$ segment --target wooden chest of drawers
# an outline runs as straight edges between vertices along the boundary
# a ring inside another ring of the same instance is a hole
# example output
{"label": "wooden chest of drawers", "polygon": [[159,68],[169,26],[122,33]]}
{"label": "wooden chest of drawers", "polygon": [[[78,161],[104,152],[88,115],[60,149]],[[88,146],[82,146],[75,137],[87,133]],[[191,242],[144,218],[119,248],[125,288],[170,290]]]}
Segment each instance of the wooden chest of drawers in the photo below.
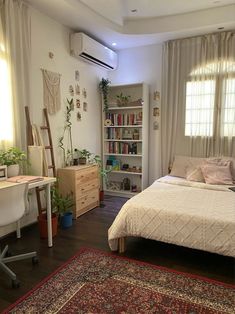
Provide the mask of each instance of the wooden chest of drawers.
{"label": "wooden chest of drawers", "polygon": [[97,165],[80,165],[78,166],[74,166],[58,169],[57,175],[58,179],[59,190],[62,195],[65,196],[72,193],[74,200],[75,204],[73,209],[74,219],[99,205],[99,173]]}

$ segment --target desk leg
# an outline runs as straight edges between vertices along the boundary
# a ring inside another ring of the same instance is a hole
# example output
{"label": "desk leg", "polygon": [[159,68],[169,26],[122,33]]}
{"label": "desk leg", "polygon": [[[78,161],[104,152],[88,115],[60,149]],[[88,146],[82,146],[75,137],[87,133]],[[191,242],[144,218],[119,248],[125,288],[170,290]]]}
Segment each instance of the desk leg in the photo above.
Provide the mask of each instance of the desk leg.
{"label": "desk leg", "polygon": [[48,237],[48,247],[52,247],[53,246],[52,237],[52,232],[51,215],[51,203],[50,186],[52,184],[47,184],[46,187],[46,194],[47,210],[47,221]]}

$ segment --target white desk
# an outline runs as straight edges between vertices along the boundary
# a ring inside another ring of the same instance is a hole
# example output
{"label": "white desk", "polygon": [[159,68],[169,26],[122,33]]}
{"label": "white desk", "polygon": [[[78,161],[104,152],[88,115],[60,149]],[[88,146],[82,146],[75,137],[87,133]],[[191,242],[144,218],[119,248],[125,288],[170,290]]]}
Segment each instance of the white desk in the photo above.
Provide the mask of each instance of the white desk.
{"label": "white desk", "polygon": [[[52,247],[53,245],[52,238],[52,234],[51,215],[51,199],[50,190],[51,184],[55,182],[56,180],[56,178],[52,177],[44,177],[44,180],[32,183],[31,182],[28,186],[28,189],[32,189],[38,187],[45,186],[46,188],[46,198],[47,218],[48,238],[48,247]],[[2,189],[13,186],[14,185],[19,183],[13,183],[5,181],[0,181],[0,189]],[[17,232],[17,237],[19,237],[20,233],[19,234],[20,230],[19,225],[18,223]]]}

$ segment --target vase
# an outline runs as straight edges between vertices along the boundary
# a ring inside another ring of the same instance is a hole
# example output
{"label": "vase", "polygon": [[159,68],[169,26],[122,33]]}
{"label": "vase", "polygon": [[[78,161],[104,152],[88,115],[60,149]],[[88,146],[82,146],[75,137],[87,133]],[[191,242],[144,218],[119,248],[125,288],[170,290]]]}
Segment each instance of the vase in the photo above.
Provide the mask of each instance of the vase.
{"label": "vase", "polygon": [[60,217],[60,226],[63,230],[64,229],[68,228],[72,226],[72,222],[73,214],[70,212],[68,212],[64,214]]}
{"label": "vase", "polygon": [[[47,221],[47,215],[45,214],[40,214],[38,217],[38,219],[40,235],[41,238],[48,238]],[[53,213],[52,216],[51,220],[52,224],[52,237],[56,236],[58,227],[58,219],[57,215]]]}
{"label": "vase", "polygon": [[20,169],[19,164],[15,164],[13,165],[9,165],[7,168],[7,176],[8,178],[12,177],[17,176],[19,175]]}

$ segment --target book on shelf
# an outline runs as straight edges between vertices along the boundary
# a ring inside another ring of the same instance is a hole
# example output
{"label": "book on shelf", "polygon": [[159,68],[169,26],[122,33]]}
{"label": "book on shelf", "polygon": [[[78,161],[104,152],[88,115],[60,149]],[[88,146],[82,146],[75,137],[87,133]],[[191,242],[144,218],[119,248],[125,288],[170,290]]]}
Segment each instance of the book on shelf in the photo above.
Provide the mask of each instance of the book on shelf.
{"label": "book on shelf", "polygon": [[39,176],[35,176],[23,175],[19,176],[21,175],[17,176],[15,176],[7,179],[6,181],[14,183],[32,183],[44,180],[44,178]]}
{"label": "book on shelf", "polygon": [[[112,140],[110,139],[117,140],[131,140],[135,139],[136,140],[137,138],[140,139],[141,141],[142,135],[141,131],[137,130],[130,130],[123,128],[124,129],[118,128],[107,128],[106,131],[106,139]],[[137,134],[137,137],[136,136]]]}
{"label": "book on shelf", "polygon": [[123,113],[125,114],[119,113],[107,113],[106,115],[106,119],[110,119],[112,123],[112,125],[116,125],[120,126],[125,125],[141,125],[142,123],[142,112],[139,112],[135,113]]}
{"label": "book on shelf", "polygon": [[140,155],[142,152],[142,147],[141,143],[129,143],[117,142],[113,141],[108,143],[108,150],[107,152],[111,154],[125,154]]}

